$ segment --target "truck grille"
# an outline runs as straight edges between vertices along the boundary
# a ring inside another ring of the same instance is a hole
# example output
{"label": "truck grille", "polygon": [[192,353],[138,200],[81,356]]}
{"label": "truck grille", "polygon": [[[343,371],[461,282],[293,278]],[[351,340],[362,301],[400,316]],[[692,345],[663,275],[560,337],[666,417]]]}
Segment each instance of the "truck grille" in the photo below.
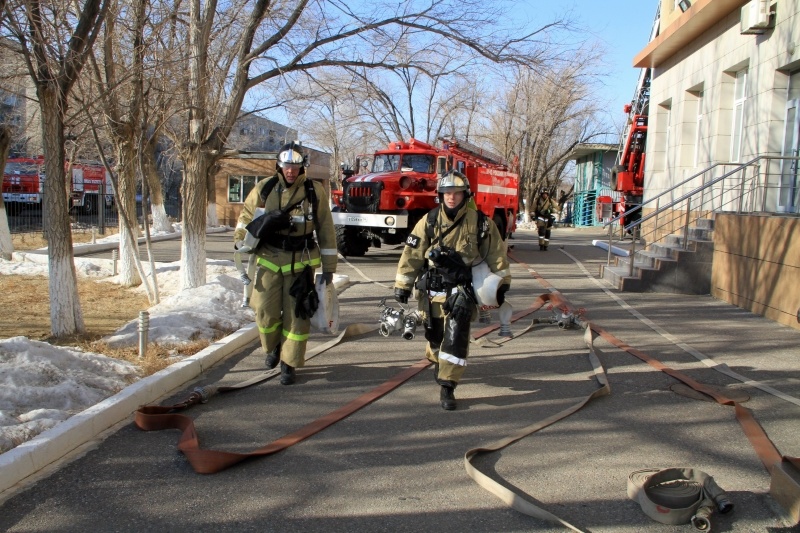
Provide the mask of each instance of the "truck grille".
{"label": "truck grille", "polygon": [[378,209],[380,197],[378,184],[359,183],[357,184],[351,184],[345,187],[344,192],[345,205],[348,211],[358,213],[375,213]]}

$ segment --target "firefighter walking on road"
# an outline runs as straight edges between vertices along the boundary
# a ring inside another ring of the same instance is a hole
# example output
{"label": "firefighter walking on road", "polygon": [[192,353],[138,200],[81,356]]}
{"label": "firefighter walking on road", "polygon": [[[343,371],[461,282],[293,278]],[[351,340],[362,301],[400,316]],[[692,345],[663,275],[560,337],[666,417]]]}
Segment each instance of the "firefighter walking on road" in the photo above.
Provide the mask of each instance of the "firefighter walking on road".
{"label": "firefighter walking on road", "polygon": [[295,382],[295,369],[304,366],[306,347],[310,329],[310,319],[316,309],[316,292],[314,286],[314,270],[321,265],[325,283],[331,283],[337,264],[337,251],[335,233],[327,195],[322,185],[307,177],[305,173],[306,158],[294,142],[282,147],[278,155],[276,174],[259,182],[247,196],[234,235],[235,247],[239,249],[248,231],[261,238],[255,250],[257,267],[250,306],[254,309],[262,347],[267,355],[265,364],[271,369],[281,364],[280,382],[286,386]]}
{"label": "firefighter walking on road", "polygon": [[550,198],[549,191],[542,190],[535,206],[535,217],[539,239],[539,247],[540,251],[545,251],[548,249],[555,212],[557,211],[557,204]]}
{"label": "firefighter walking on road", "polygon": [[452,171],[439,179],[438,188],[440,205],[417,223],[408,238],[397,269],[395,284],[395,299],[402,304],[407,303],[414,286],[418,289],[419,310],[425,326],[426,356],[434,365],[434,378],[440,386],[440,402],[444,410],[456,409],[455,389],[465,371],[469,349],[470,323],[477,315],[476,299],[472,283],[472,267],[485,260],[491,271],[502,278],[497,293],[497,302],[502,304],[511,279],[505,244],[493,221],[469,205],[470,193],[468,179],[460,172]]}

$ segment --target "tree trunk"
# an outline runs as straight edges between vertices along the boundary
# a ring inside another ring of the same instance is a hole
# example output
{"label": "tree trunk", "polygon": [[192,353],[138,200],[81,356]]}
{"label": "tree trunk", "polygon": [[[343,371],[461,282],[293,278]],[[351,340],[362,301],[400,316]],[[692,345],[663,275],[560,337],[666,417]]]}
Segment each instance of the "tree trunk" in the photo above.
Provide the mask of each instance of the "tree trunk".
{"label": "tree trunk", "polygon": [[[142,282],[136,267],[136,259],[139,253],[138,242],[138,227],[136,213],[136,178],[134,144],[130,139],[120,139],[118,141],[118,192],[120,204],[118,208],[128,216],[119,218],[119,232],[120,236],[119,253],[120,260],[119,281],[120,285],[127,287],[137,286]],[[125,218],[133,225],[130,229],[125,223]]]}
{"label": "tree trunk", "polygon": [[182,208],[183,233],[181,247],[182,266],[181,271],[181,289],[200,287],[206,283],[206,254],[205,250],[206,228],[206,214],[207,194],[206,177],[210,168],[199,144],[185,151],[185,174],[182,186],[183,203]]}
{"label": "tree trunk", "polygon": [[[13,252],[13,241],[12,241],[5,207],[2,195],[0,195],[0,259],[11,260]],[[5,126],[0,126],[0,174],[4,170],[10,144],[11,140],[11,132],[9,128]]]}
{"label": "tree trunk", "polygon": [[216,174],[215,169],[219,168],[215,164],[207,173],[207,179],[206,183],[207,189],[207,225],[210,227],[214,227],[219,226],[217,213],[215,176]]}
{"label": "tree trunk", "polygon": [[86,332],[77,289],[77,277],[74,265],[73,245],[70,224],[68,199],[65,192],[66,180],[64,165],[65,160],[63,111],[60,109],[57,85],[41,85],[37,89],[40,104],[42,125],[42,135],[45,159],[44,203],[43,207],[44,223],[44,234],[48,244],[50,313],[52,333],[56,338]]}
{"label": "tree trunk", "polygon": [[144,173],[147,179],[147,182],[151,204],[151,212],[153,219],[153,231],[172,233],[175,231],[167,216],[164,204],[164,198],[161,181],[158,175],[155,156],[155,142],[151,141],[145,145],[145,152],[142,156],[143,160]]}

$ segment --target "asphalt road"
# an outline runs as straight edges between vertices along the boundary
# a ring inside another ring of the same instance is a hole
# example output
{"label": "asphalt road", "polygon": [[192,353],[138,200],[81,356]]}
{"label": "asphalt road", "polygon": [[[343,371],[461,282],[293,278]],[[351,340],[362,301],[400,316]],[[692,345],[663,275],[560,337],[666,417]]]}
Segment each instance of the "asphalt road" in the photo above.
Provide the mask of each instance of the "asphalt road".
{"label": "asphalt road", "polygon": [[[471,532],[564,531],[561,527],[518,513],[476,484],[464,471],[464,452],[512,434],[571,405],[597,388],[581,330],[538,325],[522,335],[531,317],[513,324],[514,340],[485,348],[473,344],[466,373],[456,392],[458,409],[449,413],[439,407],[438,390],[428,368],[387,395],[318,434],[275,455],[249,460],[213,476],[196,474],[176,447],[178,431],[144,432],[126,422],[47,475],[6,496],[0,505],[0,530],[14,532],[49,531],[134,531]],[[588,532],[686,532],[690,525],[668,526],[651,521],[626,495],[627,475],[640,469],[691,466],[711,474],[736,505],[733,513],[713,517],[713,532],[793,532],[768,493],[770,478],[728,407],[673,392],[676,380],[603,341],[596,341],[612,390],[571,416],[476,462],[488,476],[523,492],[546,509]],[[705,296],[612,293],[596,276],[608,253],[590,244],[598,230],[555,229],[549,252],[540,252],[531,232],[518,232],[514,240],[513,286],[507,297],[517,310],[528,308],[549,283],[590,319],[631,345],[700,381],[740,394],[782,454],[800,456],[798,406],[715,372],[677,344],[690,347],[754,380],[768,384],[795,398],[800,397],[800,371],[796,368],[800,333]],[[298,384],[286,387],[273,380],[215,398],[190,410],[202,447],[241,452],[254,450],[338,408],[388,380],[424,357],[422,335],[411,341],[371,334],[339,345],[313,359],[298,372]],[[377,322],[381,299],[390,295],[400,249],[371,250],[366,257],[340,260],[339,271],[352,282],[340,292],[341,324]],[[238,383],[263,371],[262,350],[253,343],[163,400],[164,405],[176,404],[197,385]],[[230,243],[229,233],[209,238],[210,243],[220,239],[221,253]],[[312,347],[331,338],[314,333]],[[541,310],[533,316],[551,318],[552,310]]]}
{"label": "asphalt road", "polygon": [[[206,254],[208,259],[233,260],[233,231],[206,233]],[[176,236],[176,238],[152,242],[150,248],[155,262],[163,262],[167,263],[179,261],[181,257],[181,245],[180,236]],[[86,253],[80,251],[79,246],[74,254],[83,257],[95,257],[109,259],[113,258],[111,249]],[[144,261],[149,259],[147,248],[144,244],[139,244],[140,258]]]}

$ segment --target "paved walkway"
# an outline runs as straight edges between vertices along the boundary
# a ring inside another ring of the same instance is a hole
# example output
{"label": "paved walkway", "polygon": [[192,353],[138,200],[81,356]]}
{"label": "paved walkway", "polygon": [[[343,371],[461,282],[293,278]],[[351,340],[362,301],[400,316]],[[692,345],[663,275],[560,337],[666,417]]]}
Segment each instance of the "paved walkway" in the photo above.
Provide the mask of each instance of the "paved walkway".
{"label": "paved walkway", "polygon": [[[305,441],[275,455],[248,461],[215,475],[196,475],[176,446],[178,431],[142,432],[128,421],[40,481],[6,496],[0,507],[0,531],[363,531],[477,532],[560,531],[564,528],[517,513],[477,485],[464,471],[464,452],[491,443],[564,409],[597,388],[581,330],[539,325],[519,336],[532,317],[512,325],[517,337],[502,345],[472,348],[469,368],[456,391],[458,410],[446,413],[438,404],[438,390],[427,369],[381,399]],[[596,399],[575,414],[498,452],[477,459],[480,469],[506,486],[526,493],[545,508],[582,529],[591,532],[691,531],[690,525],[667,526],[651,521],[626,495],[626,480],[631,471],[687,465],[710,473],[736,504],[733,513],[713,517],[713,532],[792,532],[769,494],[770,478],[733,415],[733,409],[686,396],[674,379],[600,339],[598,355],[608,375],[612,394]],[[743,398],[782,455],[800,456],[798,347],[800,332],[705,296],[616,293],[597,277],[608,252],[590,243],[605,236],[596,229],[557,228],[549,252],[539,252],[533,232],[521,230],[513,240],[513,285],[508,297],[516,309],[526,309],[550,285],[595,322],[631,346],[696,379]],[[187,412],[195,419],[202,446],[246,453],[342,406],[420,360],[425,346],[421,335],[412,341],[373,334],[338,346],[309,361],[294,386],[284,387],[274,380],[216,398]],[[390,297],[399,249],[386,248],[340,263],[339,273],[349,276],[351,284],[340,293],[342,323],[376,323],[381,298]],[[236,383],[263,371],[263,355],[254,342],[162,400],[165,406],[184,399],[197,384]],[[718,362],[750,381],[746,384],[709,367]],[[548,319],[553,313],[544,309],[532,316]],[[314,334],[312,346],[330,338]],[[764,391],[776,389],[784,398]]]}

